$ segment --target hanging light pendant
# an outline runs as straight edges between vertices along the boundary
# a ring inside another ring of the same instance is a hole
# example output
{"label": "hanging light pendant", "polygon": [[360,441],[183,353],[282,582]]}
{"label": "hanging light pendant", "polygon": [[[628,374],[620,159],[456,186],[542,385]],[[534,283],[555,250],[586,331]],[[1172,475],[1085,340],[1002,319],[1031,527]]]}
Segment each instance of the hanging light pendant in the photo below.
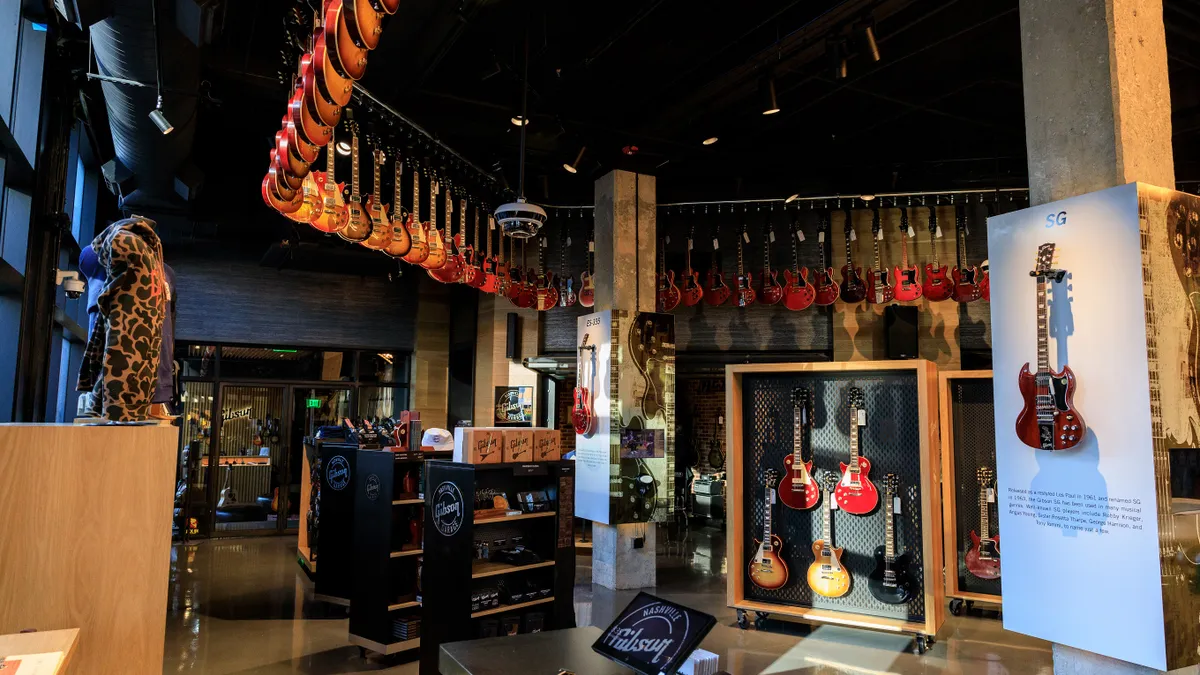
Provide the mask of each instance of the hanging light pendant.
{"label": "hanging light pendant", "polygon": [[522,85],[522,111],[518,119],[522,121],[520,125],[520,155],[518,197],[516,201],[499,206],[495,212],[495,218],[504,234],[516,239],[527,239],[535,236],[548,217],[544,209],[534,204],[527,203],[524,193],[526,141],[528,113],[527,109],[529,56],[528,51],[528,28],[527,26],[524,44],[524,73]]}

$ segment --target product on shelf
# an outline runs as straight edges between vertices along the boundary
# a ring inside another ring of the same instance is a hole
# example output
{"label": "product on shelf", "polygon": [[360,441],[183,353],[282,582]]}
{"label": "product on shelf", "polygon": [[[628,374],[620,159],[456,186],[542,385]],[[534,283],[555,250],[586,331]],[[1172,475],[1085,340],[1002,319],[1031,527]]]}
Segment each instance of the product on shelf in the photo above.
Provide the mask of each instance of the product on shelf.
{"label": "product on shelf", "polygon": [[890,604],[905,604],[911,596],[911,583],[906,573],[911,560],[908,554],[897,555],[894,528],[895,505],[899,498],[899,478],[894,474],[888,473],[885,480],[885,543],[877,548],[874,554],[877,569],[869,576],[868,586],[872,595],[882,602]]}
{"label": "product on shelf", "polygon": [[533,444],[533,457],[532,461],[556,461],[560,459],[560,454],[561,432],[556,429],[534,429]]}
{"label": "product on shelf", "polygon": [[765,487],[763,495],[764,517],[764,532],[762,540],[756,540],[759,549],[749,564],[749,575],[752,582],[761,588],[771,590],[783,587],[788,581],[788,569],[780,554],[783,548],[783,543],[779,536],[773,533],[772,518],[773,492],[776,486],[777,474],[772,468],[766,471]]}
{"label": "product on shelf", "polygon": [[503,429],[503,439],[502,462],[509,463],[528,462],[533,461],[533,449],[534,429],[520,428],[518,429]]}
{"label": "product on shelf", "polygon": [[814,542],[812,546],[814,561],[808,569],[808,583],[813,592],[825,597],[834,598],[846,595],[850,591],[851,578],[842,562],[844,549],[833,546],[832,531],[832,507],[835,478],[827,472],[823,477],[826,490],[826,497],[823,509],[823,531],[822,538]]}

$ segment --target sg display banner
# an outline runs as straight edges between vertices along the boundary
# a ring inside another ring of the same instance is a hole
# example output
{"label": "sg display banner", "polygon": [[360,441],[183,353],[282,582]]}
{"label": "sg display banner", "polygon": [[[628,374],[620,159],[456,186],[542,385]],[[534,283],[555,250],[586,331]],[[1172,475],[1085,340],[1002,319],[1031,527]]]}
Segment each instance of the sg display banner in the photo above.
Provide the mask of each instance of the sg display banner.
{"label": "sg display banner", "polygon": [[1200,643],[1196,599],[1198,515],[1187,515],[1171,493],[1174,447],[1195,446],[1197,411],[1195,391],[1197,328],[1192,276],[1186,262],[1200,215],[1196,197],[1141,184],[1130,184],[989,218],[988,225],[990,268],[1000,558],[1005,629],[1161,670],[1195,664]]}

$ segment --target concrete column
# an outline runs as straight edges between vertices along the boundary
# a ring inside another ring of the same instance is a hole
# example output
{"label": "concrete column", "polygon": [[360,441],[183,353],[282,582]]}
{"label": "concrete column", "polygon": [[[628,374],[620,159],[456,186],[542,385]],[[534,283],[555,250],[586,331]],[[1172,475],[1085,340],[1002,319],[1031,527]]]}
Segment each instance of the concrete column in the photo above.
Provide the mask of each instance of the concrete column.
{"label": "concrete column", "polygon": [[[1162,0],[1020,0],[1025,115],[1031,205],[1037,205],[1136,181],[1174,189],[1170,99]],[[1053,647],[1054,671],[1058,674],[1095,673],[1137,675],[1154,672],[1146,668],[1055,643]]]}
{"label": "concrete column", "polygon": [[[656,178],[623,171],[612,171],[595,182],[595,263],[596,297],[594,310],[655,311],[656,212]],[[656,547],[654,524],[609,525],[593,523],[593,583],[612,589],[628,589],[652,587],[656,585]]]}
{"label": "concrete column", "polygon": [[[492,426],[494,422],[495,386],[537,386],[537,374],[523,365],[524,358],[537,356],[539,346],[539,316],[536,310],[518,308],[506,299],[489,294],[481,294],[479,301],[475,355],[475,371],[473,424],[477,426]],[[519,355],[513,359],[506,358],[507,330],[507,315],[515,312],[519,318]],[[536,419],[539,412],[535,395],[533,413]]]}

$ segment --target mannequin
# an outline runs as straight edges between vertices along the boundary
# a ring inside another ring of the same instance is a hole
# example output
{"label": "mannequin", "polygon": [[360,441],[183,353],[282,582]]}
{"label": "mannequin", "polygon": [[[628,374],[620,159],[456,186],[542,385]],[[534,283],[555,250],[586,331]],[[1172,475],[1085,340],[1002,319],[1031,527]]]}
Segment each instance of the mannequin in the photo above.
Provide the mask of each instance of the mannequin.
{"label": "mannequin", "polygon": [[90,243],[106,279],[96,302],[96,319],[82,362],[77,390],[93,392],[91,414],[113,421],[135,421],[148,419],[156,388],[164,318],[167,308],[167,291],[160,241],[154,230],[154,222],[139,215],[112,223]]}

